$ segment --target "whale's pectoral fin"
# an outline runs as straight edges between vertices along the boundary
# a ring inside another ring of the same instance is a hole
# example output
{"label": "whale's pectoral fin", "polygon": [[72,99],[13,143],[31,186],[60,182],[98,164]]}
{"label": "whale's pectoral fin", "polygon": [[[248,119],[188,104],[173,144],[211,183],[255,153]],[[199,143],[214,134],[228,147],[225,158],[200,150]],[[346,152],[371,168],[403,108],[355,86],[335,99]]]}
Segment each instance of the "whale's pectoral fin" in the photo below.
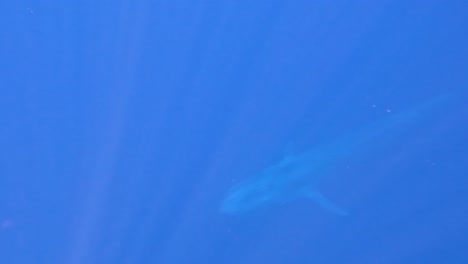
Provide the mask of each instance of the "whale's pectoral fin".
{"label": "whale's pectoral fin", "polygon": [[307,191],[303,194],[307,197],[311,199],[320,205],[321,207],[326,209],[336,214],[341,215],[347,215],[348,213],[344,210],[332,202],[324,196],[318,191]]}

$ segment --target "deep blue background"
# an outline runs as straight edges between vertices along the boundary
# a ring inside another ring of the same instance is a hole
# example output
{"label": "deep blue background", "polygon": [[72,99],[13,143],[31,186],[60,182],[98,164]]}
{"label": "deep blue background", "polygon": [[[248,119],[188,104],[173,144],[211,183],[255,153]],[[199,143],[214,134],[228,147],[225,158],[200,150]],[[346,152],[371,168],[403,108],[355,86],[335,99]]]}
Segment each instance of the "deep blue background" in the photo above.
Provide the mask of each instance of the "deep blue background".
{"label": "deep blue background", "polygon": [[[468,137],[466,98],[468,61],[467,1],[342,1],[232,1],[144,1],[18,1],[0,3],[0,263],[88,264],[97,263],[256,263],[467,263]],[[338,164],[322,182],[321,190],[351,213],[346,218],[333,215],[307,200],[298,200],[282,206],[263,208],[245,214],[230,216],[219,212],[220,203],[230,186],[279,160],[290,141],[301,151],[324,144],[363,126],[448,93],[458,98],[433,109],[398,134],[388,135],[386,147],[368,148],[356,152],[355,157]]]}

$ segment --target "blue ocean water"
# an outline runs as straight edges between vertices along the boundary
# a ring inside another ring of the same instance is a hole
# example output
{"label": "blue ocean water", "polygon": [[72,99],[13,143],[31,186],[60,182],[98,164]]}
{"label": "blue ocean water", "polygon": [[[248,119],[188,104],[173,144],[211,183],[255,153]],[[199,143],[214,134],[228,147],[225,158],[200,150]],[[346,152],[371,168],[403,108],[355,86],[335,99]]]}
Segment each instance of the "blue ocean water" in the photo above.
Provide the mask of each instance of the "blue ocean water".
{"label": "blue ocean water", "polygon": [[[6,1],[1,4],[0,53],[0,110],[0,264],[206,263],[241,264],[368,263],[467,263],[468,223],[468,151],[467,101],[468,69],[467,4],[463,1],[248,1]],[[347,213],[338,214],[304,194],[312,186]],[[306,152],[314,154],[294,168],[281,166]]]}

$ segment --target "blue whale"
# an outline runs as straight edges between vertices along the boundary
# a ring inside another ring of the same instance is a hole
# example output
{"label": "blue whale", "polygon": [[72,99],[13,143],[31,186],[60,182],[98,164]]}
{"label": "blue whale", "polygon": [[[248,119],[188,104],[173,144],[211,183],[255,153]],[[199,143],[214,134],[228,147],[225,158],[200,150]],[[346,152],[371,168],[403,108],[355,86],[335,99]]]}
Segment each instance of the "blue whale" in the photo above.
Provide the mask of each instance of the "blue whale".
{"label": "blue whale", "polygon": [[325,197],[319,190],[319,184],[321,177],[327,173],[337,161],[353,156],[365,144],[373,143],[383,135],[391,133],[394,129],[417,120],[422,116],[427,116],[427,112],[446,100],[450,96],[440,96],[421,104],[400,113],[389,113],[389,117],[379,120],[327,144],[320,145],[313,149],[299,154],[293,154],[288,150],[280,161],[265,168],[252,177],[238,183],[231,188],[221,203],[220,212],[227,214],[236,214],[248,212],[262,206],[286,203],[295,199],[302,198],[309,199],[328,211],[338,215],[346,215],[347,211]]}

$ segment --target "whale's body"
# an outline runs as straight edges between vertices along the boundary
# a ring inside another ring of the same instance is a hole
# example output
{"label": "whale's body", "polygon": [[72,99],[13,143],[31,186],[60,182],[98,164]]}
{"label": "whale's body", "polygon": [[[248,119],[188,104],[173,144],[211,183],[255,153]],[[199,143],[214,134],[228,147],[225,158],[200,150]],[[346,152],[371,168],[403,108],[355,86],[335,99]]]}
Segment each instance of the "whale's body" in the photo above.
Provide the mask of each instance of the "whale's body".
{"label": "whale's body", "polygon": [[220,211],[227,214],[236,214],[250,211],[264,205],[281,204],[302,197],[313,201],[326,210],[339,215],[347,215],[346,211],[326,198],[318,189],[319,181],[333,166],[338,161],[351,156],[364,144],[368,144],[396,128],[415,120],[441,101],[445,101],[446,96],[436,98],[430,101],[398,114],[391,113],[389,118],[375,122],[364,128],[349,134],[337,140],[300,154],[286,153],[280,161],[262,170],[257,174],[233,186],[222,202]]}

